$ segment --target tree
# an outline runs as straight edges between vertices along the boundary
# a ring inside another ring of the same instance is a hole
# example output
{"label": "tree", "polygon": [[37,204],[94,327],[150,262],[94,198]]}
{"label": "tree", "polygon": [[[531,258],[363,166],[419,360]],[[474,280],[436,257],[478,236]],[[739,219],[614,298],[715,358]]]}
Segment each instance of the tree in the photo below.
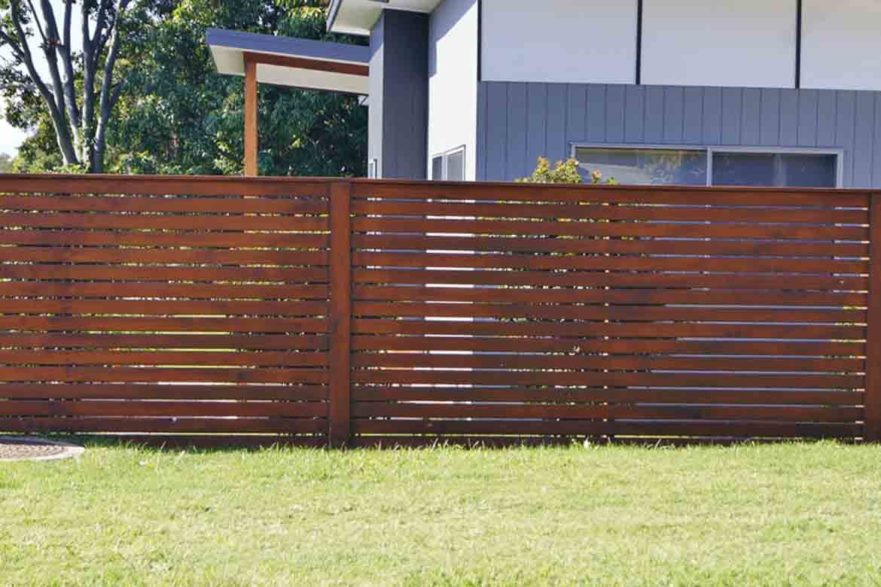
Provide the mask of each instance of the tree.
{"label": "tree", "polygon": [[[0,46],[6,49],[11,57],[0,66],[0,79],[3,83],[6,99],[12,101],[10,122],[22,124],[22,116],[39,116],[38,102],[51,124],[58,150],[65,166],[99,173],[103,168],[107,134],[112,112],[124,86],[115,77],[122,39],[121,29],[134,5],[132,0],[20,0],[0,0]],[[77,35],[74,31],[76,11],[79,28]]]}
{"label": "tree", "polygon": [[[321,0],[148,0],[140,0],[148,17],[128,20],[125,46],[120,58],[125,74],[125,82],[108,127],[105,167],[109,172],[163,174],[240,174],[243,166],[243,80],[217,74],[204,34],[211,27],[347,42],[364,42],[355,38],[328,34],[325,29],[325,9]],[[305,91],[261,85],[260,90],[260,171],[266,175],[317,175],[330,176],[363,175],[366,170],[367,113],[355,97],[325,92]],[[47,152],[46,125],[27,112],[18,121],[37,131],[24,144],[15,165],[24,172],[58,168],[64,162],[53,152]]]}
{"label": "tree", "polygon": [[[131,59],[135,64],[112,129],[112,163],[118,171],[130,173],[234,174],[242,173],[244,100],[242,79],[218,75],[205,42],[205,29],[213,27],[341,42],[363,42],[355,38],[328,34],[325,29],[325,9],[321,0],[242,0],[232,3],[222,0],[182,0],[160,15]],[[263,175],[339,176],[365,174],[367,110],[359,105],[356,97],[330,93],[261,85],[259,102],[260,170]]]}

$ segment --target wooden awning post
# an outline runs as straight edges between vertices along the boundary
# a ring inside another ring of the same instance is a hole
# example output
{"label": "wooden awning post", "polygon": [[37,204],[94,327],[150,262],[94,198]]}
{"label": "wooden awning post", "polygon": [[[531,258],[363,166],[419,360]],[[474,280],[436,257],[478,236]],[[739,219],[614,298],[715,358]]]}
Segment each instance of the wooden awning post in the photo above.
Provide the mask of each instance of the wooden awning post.
{"label": "wooden awning post", "polygon": [[258,97],[257,62],[245,57],[245,89],[244,112],[244,175],[251,177],[259,175],[258,164]]}

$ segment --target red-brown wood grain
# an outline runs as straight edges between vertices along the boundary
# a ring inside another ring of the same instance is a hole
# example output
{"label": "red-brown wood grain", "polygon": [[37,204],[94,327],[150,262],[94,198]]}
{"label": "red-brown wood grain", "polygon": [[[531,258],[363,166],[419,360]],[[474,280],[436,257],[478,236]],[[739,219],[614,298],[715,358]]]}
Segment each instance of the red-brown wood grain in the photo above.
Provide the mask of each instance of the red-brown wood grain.
{"label": "red-brown wood grain", "polygon": [[423,446],[439,440],[493,445],[563,443],[577,437],[709,442],[736,439],[828,438],[881,440],[881,338],[879,196],[864,191],[550,186],[315,179],[73,176],[2,176],[0,185],[0,431],[99,433],[174,445],[192,445]]}

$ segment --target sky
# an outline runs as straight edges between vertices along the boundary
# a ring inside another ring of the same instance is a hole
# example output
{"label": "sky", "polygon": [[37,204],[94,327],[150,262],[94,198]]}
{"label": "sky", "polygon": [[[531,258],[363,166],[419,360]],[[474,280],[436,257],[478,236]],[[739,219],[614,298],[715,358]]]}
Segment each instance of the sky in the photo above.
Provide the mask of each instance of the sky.
{"label": "sky", "polygon": [[10,155],[15,155],[19,147],[27,135],[18,129],[12,127],[4,120],[0,124],[0,153],[4,153]]}
{"label": "sky", "polygon": [[[15,155],[20,145],[27,135],[18,129],[11,127],[6,121],[4,116],[0,116],[0,153],[4,153],[10,155]],[[5,102],[0,98],[0,114],[5,114]],[[6,58],[6,51],[0,50],[0,56]]]}

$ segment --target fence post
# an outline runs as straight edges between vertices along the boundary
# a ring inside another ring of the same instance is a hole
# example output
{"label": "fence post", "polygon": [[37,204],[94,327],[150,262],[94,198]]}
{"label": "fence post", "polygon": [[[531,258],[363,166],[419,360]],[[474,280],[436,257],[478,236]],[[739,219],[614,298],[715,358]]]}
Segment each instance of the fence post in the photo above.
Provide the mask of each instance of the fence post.
{"label": "fence post", "polygon": [[871,442],[881,442],[881,192],[871,192],[869,196],[870,202],[870,215],[869,286],[867,332],[866,365],[864,439]]}
{"label": "fence post", "polygon": [[330,340],[329,363],[330,370],[329,391],[329,442],[332,447],[346,447],[351,439],[351,316],[352,312],[351,221],[351,182],[335,181],[330,184],[329,192],[330,228],[330,322],[329,326]]}

